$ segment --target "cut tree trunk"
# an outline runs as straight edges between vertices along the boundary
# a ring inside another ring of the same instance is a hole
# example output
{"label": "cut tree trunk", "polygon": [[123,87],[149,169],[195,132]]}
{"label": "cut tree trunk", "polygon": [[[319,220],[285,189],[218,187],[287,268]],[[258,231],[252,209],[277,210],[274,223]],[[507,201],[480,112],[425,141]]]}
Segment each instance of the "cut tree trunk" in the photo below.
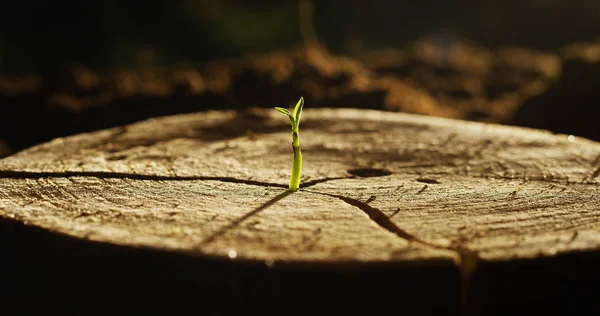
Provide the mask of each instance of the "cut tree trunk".
{"label": "cut tree trunk", "polygon": [[0,213],[5,271],[10,271],[3,290],[18,303],[43,302],[41,310],[54,307],[65,313],[113,313],[112,307],[127,304],[135,308],[195,308],[226,312],[284,313],[281,303],[297,312],[301,306],[327,304],[351,311],[359,305],[372,309],[417,308],[423,314],[514,314],[558,308],[570,311],[594,300],[592,287],[600,278],[596,268],[600,262],[600,191],[600,144],[566,135],[554,135],[543,131],[388,112],[342,109],[306,109],[299,129],[304,161],[300,192],[286,192],[291,164],[289,121],[274,111],[254,109],[242,112],[222,111],[157,118],[126,126],[54,140],[0,160]]}

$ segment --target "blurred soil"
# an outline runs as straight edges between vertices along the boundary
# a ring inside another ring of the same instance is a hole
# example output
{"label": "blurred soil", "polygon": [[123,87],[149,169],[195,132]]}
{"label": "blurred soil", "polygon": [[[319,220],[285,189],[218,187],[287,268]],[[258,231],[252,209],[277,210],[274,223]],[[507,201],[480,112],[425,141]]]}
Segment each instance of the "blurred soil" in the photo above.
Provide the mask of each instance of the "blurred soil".
{"label": "blurred soil", "polygon": [[540,128],[600,140],[600,132],[593,119],[600,117],[600,90],[594,85],[600,76],[600,43],[573,43],[558,51],[544,52],[518,47],[503,47],[492,50],[468,41],[443,42],[431,37],[418,41],[402,50],[379,50],[366,53],[357,58],[335,56],[317,44],[303,44],[288,50],[196,65],[188,65],[159,69],[110,69],[94,70],[73,63],[51,74],[19,76],[0,76],[0,156],[58,137],[131,123],[150,117],[217,109],[244,109],[255,107],[292,106],[299,96],[304,96],[309,107],[344,107],[377,109]]}

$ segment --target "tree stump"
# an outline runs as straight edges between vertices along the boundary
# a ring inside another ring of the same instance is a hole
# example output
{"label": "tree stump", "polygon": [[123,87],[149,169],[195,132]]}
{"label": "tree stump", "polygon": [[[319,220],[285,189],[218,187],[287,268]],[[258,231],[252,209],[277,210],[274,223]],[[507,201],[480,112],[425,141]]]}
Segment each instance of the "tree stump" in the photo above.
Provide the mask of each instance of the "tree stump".
{"label": "tree stump", "polygon": [[366,110],[305,108],[300,132],[304,163],[300,192],[286,192],[291,165],[289,122],[273,110],[217,111],[159,118],[121,127],[52,140],[0,160],[0,205],[6,293],[15,294],[13,302],[42,304],[23,304],[20,308],[60,309],[64,313],[104,313],[121,304],[150,310],[186,308],[218,312],[288,312],[315,305],[333,305],[341,311],[367,305],[371,310],[397,308],[428,313],[481,315],[515,313],[561,308],[571,311],[575,304],[594,300],[593,291],[583,290],[599,281],[600,217],[600,144],[580,138],[528,129],[405,114]]}

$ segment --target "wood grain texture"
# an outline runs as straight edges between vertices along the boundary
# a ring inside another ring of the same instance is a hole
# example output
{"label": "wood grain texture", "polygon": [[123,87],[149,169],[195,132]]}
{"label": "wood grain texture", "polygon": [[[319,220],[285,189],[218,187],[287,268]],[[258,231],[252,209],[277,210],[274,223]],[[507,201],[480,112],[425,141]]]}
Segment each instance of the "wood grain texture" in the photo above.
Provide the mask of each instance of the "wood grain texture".
{"label": "wood grain texture", "polygon": [[484,259],[504,260],[549,256],[569,251],[596,249],[600,246],[599,191],[600,145],[590,141],[540,131],[420,116],[373,111],[308,109],[300,129],[305,160],[301,192],[288,195],[285,189],[290,166],[288,123],[272,111],[216,112],[160,118],[122,127],[60,139],[28,149],[0,161],[0,216],[80,238],[132,246],[152,247],[240,259],[255,259],[267,262],[286,261],[362,261],[451,260],[459,263],[466,252]]}
{"label": "wood grain texture", "polygon": [[[52,292],[77,296],[81,309],[74,313],[99,314],[122,304],[102,305],[116,296],[129,297],[135,292],[143,304],[134,305],[135,310],[155,310],[157,302],[176,302],[184,311],[194,308],[194,299],[183,305],[182,296],[206,297],[205,302],[226,301],[233,314],[270,309],[274,315],[282,312],[272,302],[306,306],[305,314],[314,311],[311,306],[332,305],[340,311],[353,311],[355,305],[384,311],[391,300],[425,314],[501,315],[568,308],[595,301],[590,294],[600,278],[596,268],[600,258],[599,212],[600,144],[583,139],[536,130],[379,111],[306,108],[300,130],[305,161],[300,192],[287,193],[291,159],[289,121],[274,110],[218,111],[158,118],[126,126],[52,140],[0,160],[0,232],[9,239],[0,239],[0,247],[9,260],[5,271],[20,271],[7,290],[20,284],[19,274],[27,278],[19,306],[47,306],[55,303]],[[78,293],[82,287],[95,291],[96,298]],[[252,308],[240,303],[245,299],[259,307]]]}

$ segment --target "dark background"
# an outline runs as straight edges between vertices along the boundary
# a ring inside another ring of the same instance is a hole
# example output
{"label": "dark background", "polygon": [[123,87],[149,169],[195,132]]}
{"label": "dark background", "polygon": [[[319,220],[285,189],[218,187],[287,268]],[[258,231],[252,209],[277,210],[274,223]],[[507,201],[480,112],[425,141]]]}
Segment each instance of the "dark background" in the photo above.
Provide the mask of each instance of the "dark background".
{"label": "dark background", "polygon": [[[600,53],[600,0],[548,0],[366,1],[351,0],[279,1],[208,0],[154,1],[109,0],[101,1],[3,1],[0,10],[0,157],[54,138],[130,123],[154,116],[193,112],[214,108],[243,108],[256,105],[267,107],[293,102],[302,92],[311,106],[368,108],[444,116],[474,100],[483,104],[450,117],[537,128],[600,140],[600,132],[595,122],[600,115],[600,93],[596,83],[600,73],[600,57],[591,61],[564,57],[564,48],[578,42],[597,45],[595,49]],[[415,89],[420,89],[443,105],[440,111],[427,112],[408,104],[386,104],[391,89],[349,92],[337,99],[315,99],[299,86],[308,79],[314,86],[327,88],[347,84],[354,75],[345,73],[325,78],[303,60],[292,56],[296,72],[288,82],[276,86],[251,67],[252,60],[245,60],[248,67],[233,74],[231,89],[221,93],[182,91],[166,73],[144,73],[145,69],[177,69],[181,67],[214,81],[219,79],[203,70],[206,63],[245,56],[250,53],[265,54],[270,52],[295,49],[308,38],[302,26],[312,28],[324,50],[326,63],[335,63],[335,55],[345,56],[373,71],[375,78],[391,75]],[[362,58],[370,53],[388,49],[405,50],[425,38],[433,38],[435,47],[445,54],[453,42],[466,40],[475,45],[465,51],[474,57],[490,53],[496,61],[505,47],[517,47],[526,50],[526,58],[512,66],[510,57],[486,75],[469,72],[469,56],[465,65],[431,63],[414,52],[409,62],[389,69],[373,68]],[[437,91],[427,84],[438,82],[451,86],[458,80],[483,81],[487,89],[482,95],[473,95],[468,91]],[[562,72],[557,76],[546,78],[537,70],[532,73],[528,67],[543,59],[540,54],[548,54],[560,61]],[[541,78],[544,92],[511,99],[518,89]],[[500,119],[492,115],[505,96],[514,103],[515,113]],[[300,14],[300,3],[313,4],[313,18]],[[170,94],[160,95],[161,84],[168,85]],[[134,87],[124,94],[119,88],[132,83]],[[95,85],[89,85],[89,78],[100,78]]]}
{"label": "dark background", "polygon": [[[4,1],[0,13],[0,73],[39,73],[51,71],[67,62],[80,62],[89,67],[98,68],[121,66],[130,67],[204,62],[254,52],[264,52],[285,48],[301,40],[297,1],[186,0],[180,1],[141,1],[121,0],[91,1]],[[337,53],[356,54],[362,50],[395,47],[400,48],[428,34],[462,37],[490,47],[511,45],[548,50],[555,50],[566,44],[580,40],[592,41],[598,38],[600,27],[600,2],[593,0],[518,0],[398,1],[318,0],[314,2],[315,14],[314,24],[318,38],[330,49]]]}

